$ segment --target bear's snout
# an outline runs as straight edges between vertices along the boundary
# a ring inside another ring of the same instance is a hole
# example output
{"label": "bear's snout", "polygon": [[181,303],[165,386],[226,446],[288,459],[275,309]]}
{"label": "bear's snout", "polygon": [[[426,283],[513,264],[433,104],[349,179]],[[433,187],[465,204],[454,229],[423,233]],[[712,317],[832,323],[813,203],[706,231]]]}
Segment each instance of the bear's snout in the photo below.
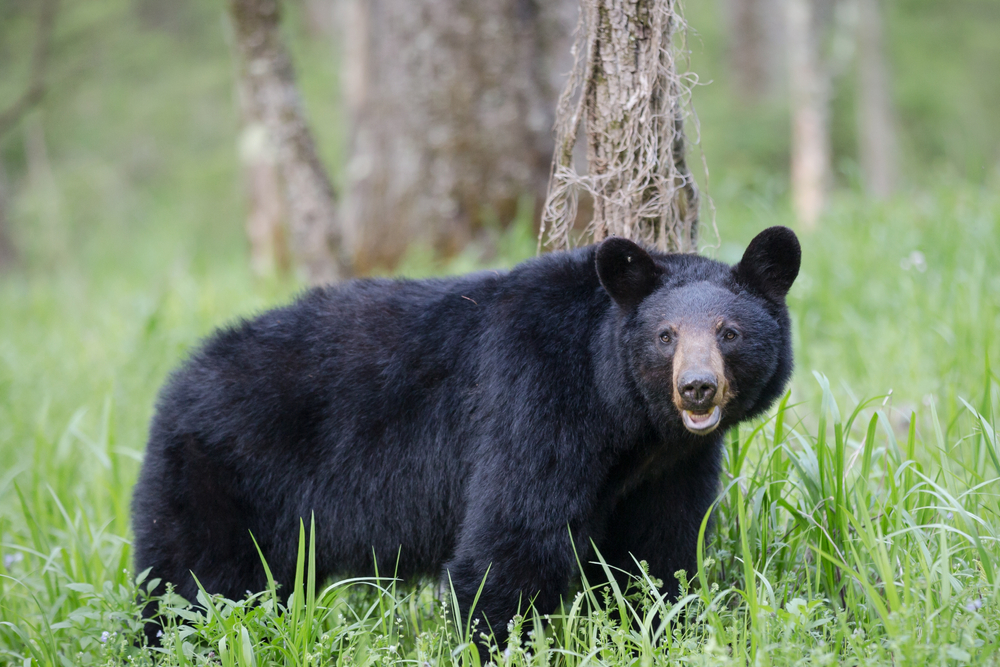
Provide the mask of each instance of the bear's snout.
{"label": "bear's snout", "polygon": [[689,370],[682,373],[678,381],[679,385],[678,389],[685,409],[694,411],[707,411],[712,407],[718,388],[718,383],[714,374],[704,370]]}
{"label": "bear's snout", "polygon": [[674,369],[674,403],[688,431],[697,435],[706,435],[716,429],[721,421],[723,408],[728,399],[728,391],[723,358],[714,334],[714,326],[693,326],[689,324],[678,328],[678,338],[672,361]]}

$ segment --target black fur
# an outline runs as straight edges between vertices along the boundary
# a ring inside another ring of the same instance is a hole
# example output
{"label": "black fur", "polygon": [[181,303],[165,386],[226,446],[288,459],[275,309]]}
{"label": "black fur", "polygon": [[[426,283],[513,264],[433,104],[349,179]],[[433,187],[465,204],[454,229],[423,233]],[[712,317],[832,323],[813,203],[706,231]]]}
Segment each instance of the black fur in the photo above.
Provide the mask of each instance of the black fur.
{"label": "black fur", "polygon": [[[318,576],[371,573],[374,551],[384,572],[398,562],[402,578],[449,575],[466,610],[490,567],[478,610],[502,639],[511,616],[531,599],[542,613],[553,609],[577,568],[571,536],[582,559],[589,560],[591,539],[613,565],[634,571],[631,554],[648,561],[652,573],[676,592],[675,570],[693,571],[698,528],[717,492],[723,430],[766,409],[782,392],[792,370],[791,328],[783,297],[798,270],[798,245],[791,231],[772,228],[754,240],[737,269],[699,256],[651,254],[623,239],[530,260],[507,273],[487,272],[435,281],[363,280],[308,291],[298,301],[214,334],[170,379],[160,396],[133,505],[136,567],[175,584],[178,593],[193,601],[196,590],[192,571],[210,592],[237,598],[265,587],[265,575],[250,535],[256,538],[277,580],[289,586],[294,572],[299,520],[316,515]],[[711,315],[736,321],[743,335],[723,350],[727,376],[737,393],[718,430],[705,437],[687,432],[671,399],[671,359],[657,347],[659,326],[669,318]]]}
{"label": "black fur", "polygon": [[611,297],[626,309],[634,308],[657,287],[657,280],[662,274],[662,269],[656,265],[651,256],[634,242],[618,237],[611,237],[597,247],[596,262],[599,280]]}

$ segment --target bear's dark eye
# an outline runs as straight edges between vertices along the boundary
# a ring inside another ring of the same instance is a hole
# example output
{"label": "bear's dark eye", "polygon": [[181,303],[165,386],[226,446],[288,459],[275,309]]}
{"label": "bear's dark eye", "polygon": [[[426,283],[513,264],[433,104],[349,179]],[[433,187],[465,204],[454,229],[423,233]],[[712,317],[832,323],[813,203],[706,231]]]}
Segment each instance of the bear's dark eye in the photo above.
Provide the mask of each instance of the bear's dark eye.
{"label": "bear's dark eye", "polygon": [[737,337],[737,332],[731,329],[730,329],[725,332],[723,336],[724,340],[729,341],[735,340]]}
{"label": "bear's dark eye", "polygon": [[662,342],[665,343],[669,344],[671,341],[671,336],[670,332],[662,332],[659,337]]}

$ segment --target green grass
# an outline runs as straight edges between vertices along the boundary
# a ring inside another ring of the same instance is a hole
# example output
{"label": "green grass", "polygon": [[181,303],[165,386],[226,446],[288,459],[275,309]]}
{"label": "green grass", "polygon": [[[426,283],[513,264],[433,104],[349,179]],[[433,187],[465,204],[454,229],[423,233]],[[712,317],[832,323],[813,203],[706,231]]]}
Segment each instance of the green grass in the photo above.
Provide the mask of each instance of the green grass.
{"label": "green grass", "polygon": [[[716,531],[708,537],[699,572],[685,573],[689,592],[676,604],[661,599],[649,581],[626,594],[594,582],[563,603],[547,627],[493,659],[514,664],[622,664],[677,661],[788,664],[798,661],[857,664],[914,663],[992,664],[1000,641],[1000,552],[996,542],[1000,521],[1000,446],[996,432],[1000,385],[987,360],[1000,358],[996,332],[1000,321],[1000,197],[987,189],[954,183],[877,206],[843,193],[819,231],[803,235],[803,273],[790,294],[799,367],[787,401],[765,421],[744,426],[729,439]],[[200,336],[227,320],[288,300],[298,287],[288,282],[252,280],[238,245],[208,262],[192,261],[181,244],[155,262],[113,264],[114,243],[102,257],[97,243],[94,258],[62,269],[11,274],[0,283],[0,660],[40,664],[116,664],[126,658],[170,664],[309,664],[410,661],[434,664],[474,661],[464,630],[454,624],[454,603],[431,583],[412,589],[389,581],[315,582],[308,545],[291,600],[282,605],[267,591],[248,601],[208,600],[209,614],[176,609],[164,654],[134,647],[136,578],[130,564],[128,504],[157,387]],[[718,213],[724,244],[708,252],[731,261],[757,229],[787,220],[784,205],[733,192]],[[530,254],[531,236],[517,229],[503,239],[508,257]],[[138,256],[155,256],[163,242],[153,234],[134,249]],[[436,270],[463,270],[474,261],[464,258]],[[428,272],[418,252],[411,261],[410,273]],[[634,617],[630,628],[615,620]]]}

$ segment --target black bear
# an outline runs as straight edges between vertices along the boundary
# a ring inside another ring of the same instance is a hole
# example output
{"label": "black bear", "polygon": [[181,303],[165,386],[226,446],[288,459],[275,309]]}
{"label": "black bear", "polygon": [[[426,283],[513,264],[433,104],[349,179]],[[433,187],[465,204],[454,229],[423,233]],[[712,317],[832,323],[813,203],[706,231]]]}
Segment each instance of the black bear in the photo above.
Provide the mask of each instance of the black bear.
{"label": "black bear", "polygon": [[299,520],[316,516],[318,577],[372,572],[373,556],[402,577],[449,576],[466,611],[488,572],[475,615],[486,620],[502,641],[508,620],[530,600],[542,614],[553,610],[577,569],[577,553],[585,563],[595,544],[610,564],[634,572],[633,554],[675,594],[677,569],[694,570],[699,525],[718,492],[723,433],[730,427],[763,412],[782,394],[792,371],[791,331],[785,297],[800,268],[800,243],[788,228],[772,227],[757,235],[734,267],[701,256],[654,253],[622,238],[526,261],[512,270],[433,280],[361,280],[310,290],[294,303],[217,332],[171,377],[160,395],[133,504],[135,567],[171,583],[190,601],[196,596],[195,574],[208,591],[236,598],[267,586],[253,534],[277,581],[290,585],[295,568]]}

